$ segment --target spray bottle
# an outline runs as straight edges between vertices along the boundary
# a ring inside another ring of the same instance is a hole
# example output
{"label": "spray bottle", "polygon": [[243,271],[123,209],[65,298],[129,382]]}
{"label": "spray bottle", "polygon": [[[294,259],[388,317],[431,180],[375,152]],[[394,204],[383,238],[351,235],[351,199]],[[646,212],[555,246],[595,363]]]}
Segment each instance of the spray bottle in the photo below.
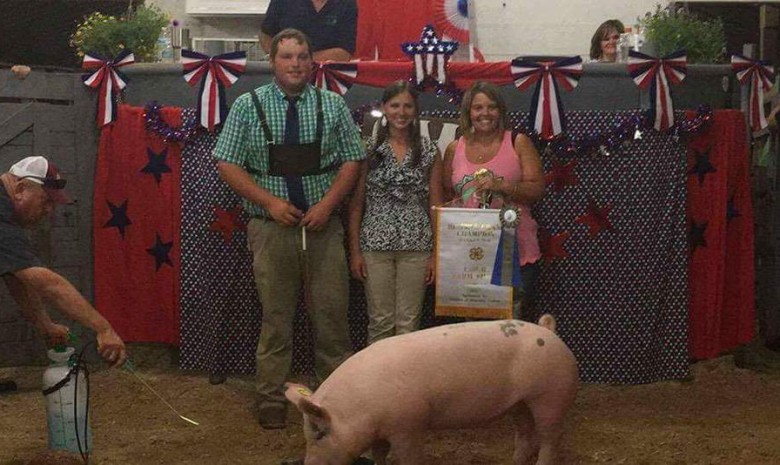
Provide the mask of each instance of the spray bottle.
{"label": "spray bottle", "polygon": [[[89,425],[87,372],[85,368],[75,355],[75,348],[59,345],[49,350],[47,354],[51,362],[43,375],[43,393],[46,399],[46,406],[48,421],[48,428],[49,448],[53,450],[65,450],[86,455],[90,450],[92,441],[91,430]],[[68,340],[72,341],[76,338],[71,335]]]}

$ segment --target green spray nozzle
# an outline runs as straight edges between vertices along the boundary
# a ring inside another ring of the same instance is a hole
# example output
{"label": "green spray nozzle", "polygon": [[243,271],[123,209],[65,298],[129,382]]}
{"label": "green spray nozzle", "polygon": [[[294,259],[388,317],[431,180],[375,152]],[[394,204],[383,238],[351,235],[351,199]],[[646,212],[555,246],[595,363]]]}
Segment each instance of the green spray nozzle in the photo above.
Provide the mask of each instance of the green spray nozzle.
{"label": "green spray nozzle", "polygon": [[[66,343],[58,343],[53,346],[53,351],[62,353],[66,351],[67,347]],[[79,342],[79,338],[72,332],[68,332],[67,337],[67,343],[73,344]]]}

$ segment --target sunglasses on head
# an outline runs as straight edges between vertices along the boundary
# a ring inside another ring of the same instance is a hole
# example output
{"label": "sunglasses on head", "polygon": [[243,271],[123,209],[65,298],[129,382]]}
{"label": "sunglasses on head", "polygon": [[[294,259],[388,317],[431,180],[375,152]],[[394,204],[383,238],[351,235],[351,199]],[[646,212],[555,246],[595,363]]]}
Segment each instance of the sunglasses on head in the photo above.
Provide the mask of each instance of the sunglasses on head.
{"label": "sunglasses on head", "polygon": [[43,178],[38,176],[27,175],[29,176],[24,176],[19,179],[24,179],[28,178],[37,180],[43,183],[43,186],[54,189],[64,189],[66,185],[67,181],[63,179]]}

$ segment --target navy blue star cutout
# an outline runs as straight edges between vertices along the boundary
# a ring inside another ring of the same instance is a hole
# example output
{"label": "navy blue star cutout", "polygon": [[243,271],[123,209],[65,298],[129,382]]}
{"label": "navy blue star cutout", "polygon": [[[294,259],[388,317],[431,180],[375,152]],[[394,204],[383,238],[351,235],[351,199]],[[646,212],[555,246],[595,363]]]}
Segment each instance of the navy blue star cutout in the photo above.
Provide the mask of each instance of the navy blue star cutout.
{"label": "navy blue star cutout", "polygon": [[710,162],[709,158],[711,147],[709,147],[701,151],[694,148],[694,155],[696,159],[696,163],[693,168],[688,171],[688,175],[696,174],[701,186],[707,173],[713,173],[717,171],[713,165]]}
{"label": "navy blue star cutout", "polygon": [[147,147],[148,164],[140,172],[151,174],[153,175],[158,185],[160,184],[163,173],[169,173],[173,170],[166,164],[167,154],[167,148],[164,149],[158,154]]}
{"label": "navy blue star cutout", "polygon": [[104,224],[103,228],[116,227],[124,239],[125,228],[132,224],[132,223],[127,214],[128,202],[126,199],[121,206],[117,206],[108,201],[107,203],[112,215],[108,222]]}
{"label": "navy blue star cutout", "polygon": [[162,242],[159,232],[156,235],[156,241],[153,247],[145,250],[156,259],[156,272],[160,269],[163,264],[167,264],[173,267],[173,264],[169,256],[170,251],[173,246],[173,242]]}
{"label": "navy blue star cutout", "polygon": [[726,216],[728,223],[733,219],[742,216],[740,211],[736,208],[733,196],[727,201]]}
{"label": "navy blue star cutout", "polygon": [[689,233],[689,245],[691,253],[693,253],[697,247],[706,247],[707,245],[705,237],[705,234],[708,223],[707,222],[699,223],[692,221]]}

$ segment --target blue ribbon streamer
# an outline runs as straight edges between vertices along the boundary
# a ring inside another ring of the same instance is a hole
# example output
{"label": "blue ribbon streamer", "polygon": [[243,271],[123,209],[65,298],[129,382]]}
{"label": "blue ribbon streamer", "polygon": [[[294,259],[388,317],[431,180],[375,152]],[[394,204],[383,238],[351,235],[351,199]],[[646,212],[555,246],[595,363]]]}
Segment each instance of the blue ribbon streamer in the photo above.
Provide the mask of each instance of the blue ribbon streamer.
{"label": "blue ribbon streamer", "polygon": [[511,287],[518,288],[522,286],[522,277],[520,271],[519,247],[516,239],[516,235],[511,233],[507,233],[505,228],[502,228],[500,235],[494,266],[491,278],[491,285],[508,286],[509,284],[507,281],[509,277],[503,275],[504,255],[504,248],[506,245],[507,236],[512,241],[511,248],[512,248],[511,267]]}

